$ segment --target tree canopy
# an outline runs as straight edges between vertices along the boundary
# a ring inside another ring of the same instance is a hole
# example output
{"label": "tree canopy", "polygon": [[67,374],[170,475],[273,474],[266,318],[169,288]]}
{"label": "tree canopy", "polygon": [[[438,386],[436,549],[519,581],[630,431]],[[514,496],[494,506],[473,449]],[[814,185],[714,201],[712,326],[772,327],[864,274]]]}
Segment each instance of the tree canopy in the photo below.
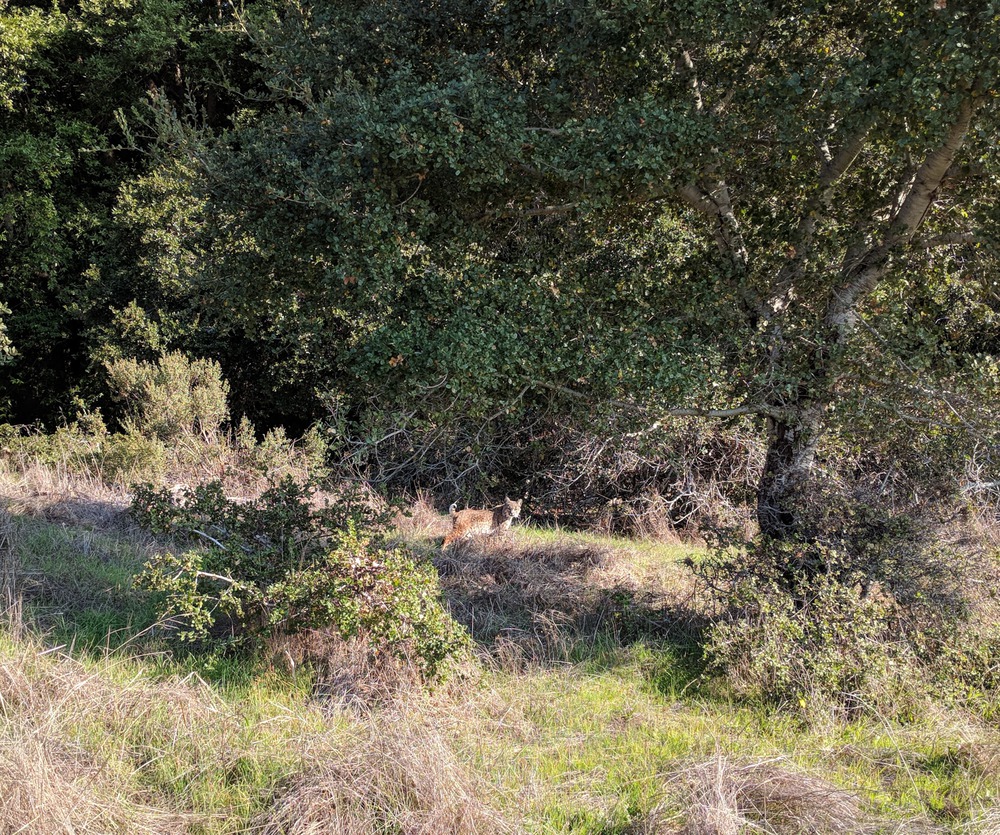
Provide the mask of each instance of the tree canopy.
{"label": "tree canopy", "polygon": [[[797,526],[792,498],[812,472],[823,433],[840,426],[869,439],[889,434],[934,445],[977,423],[997,383],[997,77],[1000,66],[1000,8],[993,2],[759,3],[748,0],[509,2],[405,0],[204,7],[140,1],[57,12],[28,5],[4,9],[3,49],[25,78],[0,87],[4,155],[22,160],[4,184],[3,294],[14,357],[5,367],[16,392],[35,386],[51,411],[72,392],[52,372],[175,347],[220,359],[245,408],[274,419],[321,414],[322,403],[347,402],[354,423],[374,410],[435,424],[531,414],[541,407],[593,427],[624,417],[632,432],[681,414],[752,421],[768,437],[768,456],[758,493],[761,529],[779,538]],[[131,34],[123,40],[101,35],[115,26]]]}

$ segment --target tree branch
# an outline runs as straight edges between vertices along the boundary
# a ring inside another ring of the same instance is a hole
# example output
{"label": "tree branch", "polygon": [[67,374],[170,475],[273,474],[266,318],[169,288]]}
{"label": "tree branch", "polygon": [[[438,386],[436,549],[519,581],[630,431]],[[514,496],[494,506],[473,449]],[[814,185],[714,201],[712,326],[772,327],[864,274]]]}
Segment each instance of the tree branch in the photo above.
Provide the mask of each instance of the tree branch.
{"label": "tree branch", "polygon": [[226,546],[221,543],[220,541],[204,532],[196,529],[191,529],[191,532],[200,536],[212,543],[222,550],[226,550]]}
{"label": "tree branch", "polygon": [[978,97],[974,91],[961,102],[957,115],[942,144],[929,153],[918,169],[897,213],[891,220],[882,242],[859,255],[854,262],[845,265],[845,283],[839,290],[835,290],[824,317],[828,326],[840,329],[849,329],[857,320],[856,307],[860,299],[872,291],[883,274],[892,250],[911,241],[933,204],[936,192],[949,169],[969,130],[978,102]]}
{"label": "tree branch", "polygon": [[580,202],[570,202],[570,203],[522,209],[512,209],[506,210],[500,213],[500,217],[510,218],[514,217],[521,218],[553,216],[563,214],[567,214],[579,207]]}
{"label": "tree branch", "polygon": [[197,579],[203,578],[225,583],[231,585],[238,585],[238,581],[228,577],[210,572],[201,571],[197,571],[195,575]]}
{"label": "tree branch", "polygon": [[902,205],[892,222],[898,237],[909,240],[919,226],[933,202],[935,194],[951,165],[957,152],[962,145],[971,124],[978,101],[978,97],[971,95],[962,101],[957,118],[949,131],[943,144],[928,155],[922,165],[918,168],[914,181]]}
{"label": "tree branch", "polygon": [[767,321],[788,306],[794,298],[795,286],[809,257],[818,224],[832,203],[835,185],[848,171],[863,149],[876,118],[872,115],[853,136],[834,154],[824,142],[823,149],[825,162],[821,169],[817,182],[817,190],[805,204],[796,229],[791,255],[779,271],[775,281],[775,289],[762,311],[761,319]]}

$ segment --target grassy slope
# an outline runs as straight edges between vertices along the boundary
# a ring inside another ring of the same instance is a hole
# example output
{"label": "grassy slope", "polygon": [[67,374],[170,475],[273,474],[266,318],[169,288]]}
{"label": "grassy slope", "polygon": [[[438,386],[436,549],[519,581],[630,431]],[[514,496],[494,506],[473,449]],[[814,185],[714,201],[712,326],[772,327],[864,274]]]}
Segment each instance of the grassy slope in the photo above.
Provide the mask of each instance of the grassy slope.
{"label": "grassy slope", "polygon": [[[863,819],[880,831],[986,832],[1000,780],[1000,745],[992,729],[945,705],[932,705],[906,725],[870,718],[848,725],[742,703],[727,697],[721,683],[701,680],[686,628],[663,627],[690,582],[679,561],[689,550],[521,529],[513,542],[486,549],[462,549],[442,560],[434,547],[439,521],[431,517],[407,535],[438,563],[451,604],[495,654],[472,675],[430,694],[402,693],[392,705],[363,713],[310,697],[314,682],[310,671],[167,653],[151,632],[152,608],[129,585],[151,543],[113,517],[70,514],[59,502],[42,508],[24,499],[11,519],[27,628],[0,630],[0,831],[240,832],[254,822],[270,832],[305,832],[310,819],[329,821],[332,796],[352,825],[315,831],[378,832],[388,819],[402,831],[620,833],[682,831],[701,832],[728,802],[728,818],[713,831],[742,832],[736,794],[757,799],[763,831],[860,831]],[[774,794],[778,785],[791,786],[792,798]]]}

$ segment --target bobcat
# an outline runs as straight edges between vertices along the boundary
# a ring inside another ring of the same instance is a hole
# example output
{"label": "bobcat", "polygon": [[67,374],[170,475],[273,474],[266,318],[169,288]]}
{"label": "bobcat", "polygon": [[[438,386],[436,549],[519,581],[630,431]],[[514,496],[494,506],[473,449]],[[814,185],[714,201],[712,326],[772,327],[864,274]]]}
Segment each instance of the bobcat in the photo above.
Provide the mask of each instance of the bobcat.
{"label": "bobcat", "polygon": [[519,517],[523,500],[514,501],[506,497],[503,503],[492,509],[468,509],[457,512],[457,504],[453,504],[449,509],[452,522],[452,530],[444,539],[442,551],[455,541],[479,535],[494,535],[500,531],[509,529],[513,519]]}

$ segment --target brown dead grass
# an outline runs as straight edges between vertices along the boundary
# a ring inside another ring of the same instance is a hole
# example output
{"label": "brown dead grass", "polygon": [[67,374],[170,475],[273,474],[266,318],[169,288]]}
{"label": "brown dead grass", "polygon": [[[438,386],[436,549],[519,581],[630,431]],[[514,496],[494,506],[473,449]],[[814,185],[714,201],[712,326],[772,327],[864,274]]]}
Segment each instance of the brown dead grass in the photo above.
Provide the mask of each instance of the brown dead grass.
{"label": "brown dead grass", "polygon": [[[151,684],[137,681],[122,687],[65,656],[45,655],[39,646],[26,641],[0,653],[0,831],[33,833],[184,832],[199,817],[156,804],[140,788],[140,772],[152,764],[157,744],[170,744],[200,753],[205,760],[221,755],[215,737],[204,733],[205,726],[226,724],[213,698],[203,688],[180,682]],[[98,738],[115,741],[115,746],[94,751],[85,742]]]}
{"label": "brown dead grass", "polygon": [[963,832],[969,835],[1000,835],[1000,805],[986,810],[982,813],[974,820],[970,824]]}
{"label": "brown dead grass", "polygon": [[866,816],[856,795],[838,788],[818,777],[787,768],[777,760],[738,762],[720,754],[708,760],[690,767],[676,776],[690,811],[683,835],[738,835],[744,832],[763,832],[781,835],[804,832],[820,835],[842,835],[872,831],[871,820]]}
{"label": "brown dead grass", "polygon": [[103,530],[119,528],[126,523],[127,509],[131,498],[124,488],[107,484],[91,476],[71,472],[65,468],[32,462],[16,467],[8,461],[0,461],[0,504],[10,513],[82,528]]}
{"label": "brown dead grass", "polygon": [[21,733],[6,733],[0,741],[0,831],[31,834],[133,832],[170,834],[188,831],[192,818],[147,805],[130,791],[127,782],[83,751],[44,733],[43,729],[26,726],[20,729]]}
{"label": "brown dead grass", "polygon": [[544,541],[513,535],[460,542],[445,552],[434,551],[429,554],[440,575],[443,593],[453,615],[469,630],[475,640],[492,650],[494,657],[515,667],[527,662],[565,661],[576,641],[589,640],[609,629],[623,642],[686,627],[683,619],[690,616],[689,592],[678,574],[676,583],[658,585],[638,566],[633,554],[606,541],[563,539]]}
{"label": "brown dead grass", "polygon": [[256,824],[261,835],[369,835],[396,831],[405,835],[496,835],[520,831],[484,799],[485,791],[480,781],[458,761],[443,735],[429,722],[397,713],[384,713],[364,726],[359,735],[346,741],[339,754],[322,761],[289,782],[267,814]]}
{"label": "brown dead grass", "polygon": [[397,515],[395,525],[400,534],[407,539],[433,539],[444,536],[451,530],[451,521],[449,516],[441,514],[435,506],[433,496],[425,491],[419,491],[416,498],[404,512]]}
{"label": "brown dead grass", "polygon": [[364,713],[404,701],[422,691],[423,681],[417,662],[405,656],[382,652],[363,635],[345,639],[332,630],[310,629],[294,635],[277,636],[269,641],[268,650],[274,665],[291,673],[306,664],[315,671],[314,693],[331,709],[345,708]]}
{"label": "brown dead grass", "polygon": [[12,635],[20,636],[23,630],[22,605],[21,595],[17,585],[17,571],[18,561],[15,549],[16,534],[13,517],[6,511],[0,509],[0,627],[5,627]]}

